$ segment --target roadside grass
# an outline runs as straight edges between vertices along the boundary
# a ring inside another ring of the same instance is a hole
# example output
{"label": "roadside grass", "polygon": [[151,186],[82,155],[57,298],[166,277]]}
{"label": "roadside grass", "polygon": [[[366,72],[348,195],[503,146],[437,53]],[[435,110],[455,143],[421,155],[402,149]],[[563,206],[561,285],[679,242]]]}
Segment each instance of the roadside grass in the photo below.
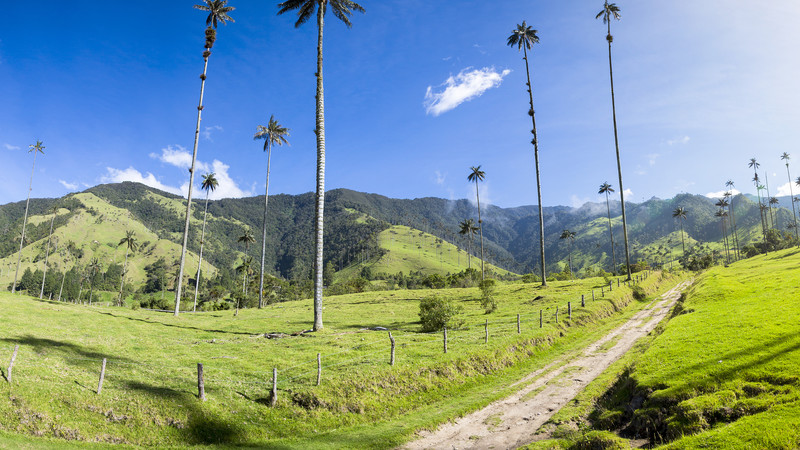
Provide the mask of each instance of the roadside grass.
{"label": "roadside grass", "polygon": [[534,443],[527,448],[570,448],[580,436],[596,429],[621,430],[624,437],[646,438],[666,449],[712,448],[729,449],[751,448],[791,449],[800,447],[800,310],[796,305],[800,291],[800,250],[790,249],[740,261],[729,266],[712,268],[698,278],[685,299],[676,306],[673,319],[639,342],[633,350],[610,368],[550,421],[556,437],[559,431],[573,430],[571,437]]}
{"label": "roadside grass", "polygon": [[[1,324],[0,360],[9,361],[14,344],[20,345],[11,384],[0,381],[0,423],[0,445],[12,445],[24,435],[118,444],[167,446],[208,445],[257,445],[281,448],[392,447],[410,438],[416,429],[427,428],[475,409],[516,389],[508,386],[532,370],[595,339],[640,306],[630,300],[630,289],[622,287],[580,309],[580,296],[603,283],[601,278],[539,286],[531,284],[498,285],[499,311],[487,316],[480,306],[478,289],[374,292],[325,298],[325,331],[290,336],[309,327],[312,315],[311,300],[271,305],[261,310],[243,310],[235,317],[228,311],[179,316],[155,312],[41,301],[0,292]],[[442,335],[419,333],[418,299],[433,294],[451,297],[464,307],[465,329],[449,331],[448,354],[442,353]],[[673,286],[680,278],[655,274],[642,283],[649,290]],[[204,363],[207,402],[196,399],[196,363]],[[377,325],[391,330],[397,343],[397,365],[389,366],[389,340],[386,331],[369,331]],[[272,368],[279,370],[277,407],[268,407]],[[109,359],[102,395],[95,393],[102,358]],[[316,387],[316,353],[322,353],[322,384]],[[566,320],[566,301],[573,301],[573,320]],[[489,319],[490,341],[484,341],[484,319]],[[516,313],[522,316],[522,334],[516,333]],[[281,339],[266,339],[263,333],[286,333]],[[553,323],[555,306],[561,307],[560,324]],[[544,310],[544,328],[538,329],[539,309]],[[30,445],[50,444],[30,438]]]}

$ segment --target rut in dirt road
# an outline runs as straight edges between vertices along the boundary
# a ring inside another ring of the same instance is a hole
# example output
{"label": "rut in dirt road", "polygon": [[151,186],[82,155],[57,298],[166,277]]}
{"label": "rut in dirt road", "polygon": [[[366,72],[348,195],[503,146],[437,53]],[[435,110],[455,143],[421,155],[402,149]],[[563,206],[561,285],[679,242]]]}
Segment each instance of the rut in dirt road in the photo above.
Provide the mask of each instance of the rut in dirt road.
{"label": "rut in dirt road", "polygon": [[[517,448],[534,441],[538,429],[561,408],[613,363],[631,349],[635,341],[651,332],[666,316],[680,295],[681,291],[690,285],[692,281],[685,281],[660,296],[622,325],[587,347],[577,356],[556,361],[528,375],[521,383],[530,383],[510,397],[494,402],[483,409],[441,426],[435,432],[421,432],[419,439],[404,446],[403,449],[487,448],[502,449]],[[604,344],[615,342],[609,349],[603,349]]]}

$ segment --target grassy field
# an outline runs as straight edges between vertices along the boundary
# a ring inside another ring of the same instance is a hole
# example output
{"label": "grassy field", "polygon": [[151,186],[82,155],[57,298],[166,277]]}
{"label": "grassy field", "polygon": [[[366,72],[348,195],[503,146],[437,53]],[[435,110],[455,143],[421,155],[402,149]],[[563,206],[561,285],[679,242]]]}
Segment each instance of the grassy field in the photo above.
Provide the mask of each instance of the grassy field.
{"label": "grassy field", "polygon": [[[324,332],[290,335],[308,328],[313,314],[311,300],[272,305],[262,310],[244,310],[236,317],[231,311],[174,316],[148,311],[73,305],[0,294],[2,337],[0,341],[0,360],[9,361],[14,345],[20,345],[11,383],[0,383],[0,425],[0,445],[56,445],[60,441],[28,440],[20,435],[88,442],[167,446],[218,444],[272,446],[287,448],[393,447],[407,440],[417,428],[428,427],[483,405],[509,392],[509,382],[597,337],[639,307],[625,286],[599,297],[600,278],[549,285],[511,284],[498,286],[499,311],[487,316],[478,303],[478,289],[440,289],[436,294],[452,298],[464,308],[465,328],[449,331],[448,354],[442,352],[442,335],[421,333],[417,315],[419,300],[433,291],[388,291],[326,298]],[[651,292],[676,284],[677,277],[651,276],[642,283]],[[197,400],[196,363],[204,363],[207,402]],[[388,332],[369,330],[378,326],[390,329],[397,343],[397,364],[390,367]],[[278,369],[277,407],[267,406],[273,367]],[[103,357],[108,361],[102,395],[95,394]],[[322,360],[322,384],[316,387],[318,352]],[[484,322],[488,318],[490,341],[484,344]],[[566,302],[573,305],[572,320],[566,319]],[[263,333],[284,333],[278,339],[266,339]],[[586,308],[580,308],[580,294],[588,295]],[[517,334],[516,315],[521,314],[521,334]],[[554,323],[555,307],[560,308],[560,323]],[[591,289],[597,289],[597,301],[590,301]],[[539,310],[543,311],[544,327],[539,328]]]}
{"label": "grassy field", "polygon": [[[567,408],[553,418],[554,436],[562,438],[538,443],[529,448],[568,448],[583,440],[615,440],[611,433],[593,430],[623,430],[623,436],[646,438],[669,449],[708,448],[735,449],[795,449],[800,445],[800,310],[796,304],[800,296],[800,250],[790,249],[741,261],[727,268],[716,267],[701,275],[660,335],[653,335],[598,379]],[[588,416],[591,426],[582,421]]]}

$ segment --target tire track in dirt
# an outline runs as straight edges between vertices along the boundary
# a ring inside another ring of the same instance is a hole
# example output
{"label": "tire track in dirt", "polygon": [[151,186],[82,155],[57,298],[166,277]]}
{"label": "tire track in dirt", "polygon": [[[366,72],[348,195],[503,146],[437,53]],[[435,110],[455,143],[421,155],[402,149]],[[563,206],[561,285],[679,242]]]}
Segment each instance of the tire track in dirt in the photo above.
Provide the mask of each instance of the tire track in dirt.
{"label": "tire track in dirt", "polygon": [[517,448],[533,441],[538,429],[600,374],[632,348],[636,341],[650,332],[665,318],[683,290],[691,284],[691,280],[679,284],[653,301],[625,323],[590,345],[576,355],[557,360],[538,370],[533,372],[517,383],[526,385],[513,395],[495,402],[480,410],[441,426],[433,432],[425,431],[419,433],[419,438],[400,448],[409,450],[430,449],[482,449],[486,448],[501,449]]}

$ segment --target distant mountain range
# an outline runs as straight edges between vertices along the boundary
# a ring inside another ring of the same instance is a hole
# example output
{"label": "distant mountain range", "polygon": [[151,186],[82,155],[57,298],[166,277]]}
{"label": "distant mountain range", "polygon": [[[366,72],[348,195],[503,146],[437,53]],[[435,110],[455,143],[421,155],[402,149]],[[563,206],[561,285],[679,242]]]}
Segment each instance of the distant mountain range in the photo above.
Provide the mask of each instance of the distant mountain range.
{"label": "distant mountain range", "polygon": [[[60,208],[54,221],[54,252],[49,261],[56,266],[66,265],[63,249],[69,240],[85,251],[80,263],[98,255],[108,261],[120,261],[125,252],[116,245],[128,229],[136,230],[140,241],[148,244],[130,260],[134,279],[144,279],[143,267],[161,256],[171,264],[177,258],[182,231],[185,199],[138,183],[124,183],[101,185],[57,199],[31,199],[23,267],[41,265],[54,205]],[[362,261],[364,254],[382,254],[377,235],[391,225],[405,225],[429,233],[463,248],[467,247],[464,237],[457,233],[459,221],[469,218],[477,219],[477,208],[468,200],[447,200],[439,198],[397,199],[343,189],[326,192],[325,235],[325,260],[340,269]],[[626,203],[632,262],[641,259],[653,261],[680,256],[681,241],[679,224],[672,216],[672,211],[681,205],[688,212],[684,227],[687,247],[703,244],[706,249],[721,249],[722,229],[714,200],[699,195],[681,194],[671,199],[653,198],[642,203]],[[576,233],[572,254],[575,269],[597,265],[609,271],[611,255],[606,203],[587,203],[577,208],[562,206],[544,207],[547,272],[561,271],[568,258],[568,243],[558,237],[567,229]],[[267,242],[267,270],[286,279],[308,277],[312,269],[313,192],[299,195],[275,195],[270,197]],[[536,206],[505,208],[487,205],[482,208],[485,255],[495,265],[516,273],[534,272],[539,267],[538,216]],[[221,267],[231,268],[242,256],[244,249],[236,240],[248,226],[258,240],[247,252],[252,256],[260,255],[264,198],[258,197],[209,201],[204,260],[212,272]],[[25,201],[0,205],[0,283],[6,283],[16,262]],[[734,211],[741,245],[760,239],[760,219],[757,204],[743,194],[734,197]],[[610,206],[618,264],[624,262],[624,256],[619,201],[611,201]],[[201,196],[193,209],[190,249],[195,268],[204,201]],[[777,229],[785,230],[792,217],[791,209],[777,208],[773,212]],[[791,206],[787,197],[783,204]]]}

